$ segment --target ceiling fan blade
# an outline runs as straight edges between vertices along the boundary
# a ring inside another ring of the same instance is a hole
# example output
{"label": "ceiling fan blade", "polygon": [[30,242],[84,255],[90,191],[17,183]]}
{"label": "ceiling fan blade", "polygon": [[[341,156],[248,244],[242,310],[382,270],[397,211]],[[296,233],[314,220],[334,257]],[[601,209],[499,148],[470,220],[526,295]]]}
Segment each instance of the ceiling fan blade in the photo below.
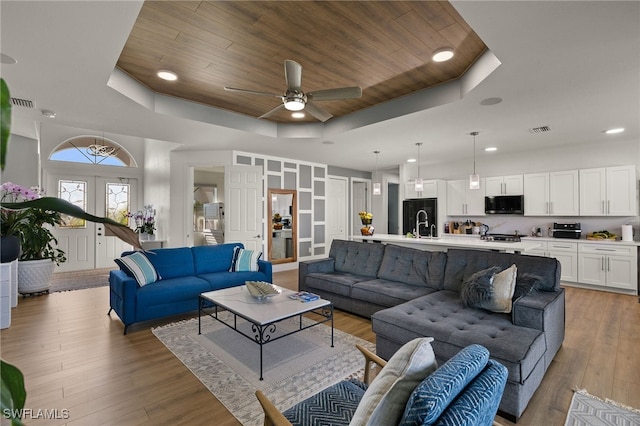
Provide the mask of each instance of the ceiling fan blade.
{"label": "ceiling fan blade", "polygon": [[256,95],[273,97],[277,97],[282,99],[282,95],[258,91],[229,87],[224,87],[224,90],[229,91],[243,93]]}
{"label": "ceiling fan blade", "polygon": [[257,118],[266,118],[272,115],[280,110],[284,108],[284,104],[281,104],[267,112]]}
{"label": "ceiling fan blade", "polygon": [[322,108],[316,105],[311,102],[307,101],[306,105],[304,110],[309,113],[313,116],[320,121],[325,122],[334,116]]}
{"label": "ceiling fan blade", "polygon": [[298,63],[292,60],[285,60],[284,67],[285,65],[285,79],[287,86],[288,90],[293,90],[300,91],[301,89],[302,66]]}
{"label": "ceiling fan blade", "polygon": [[352,87],[346,87],[330,89],[321,90],[315,91],[311,93],[307,93],[307,97],[316,101],[360,98],[362,94],[362,89],[357,86]]}

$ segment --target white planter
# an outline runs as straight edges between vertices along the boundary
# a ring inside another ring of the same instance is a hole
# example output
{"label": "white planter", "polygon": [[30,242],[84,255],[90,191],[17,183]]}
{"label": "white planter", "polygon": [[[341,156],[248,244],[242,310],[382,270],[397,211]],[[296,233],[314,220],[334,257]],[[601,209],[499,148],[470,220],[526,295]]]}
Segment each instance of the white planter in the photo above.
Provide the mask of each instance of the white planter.
{"label": "white planter", "polygon": [[18,292],[21,294],[27,294],[47,291],[48,292],[52,275],[55,267],[55,263],[49,259],[40,260],[20,261],[18,263]]}

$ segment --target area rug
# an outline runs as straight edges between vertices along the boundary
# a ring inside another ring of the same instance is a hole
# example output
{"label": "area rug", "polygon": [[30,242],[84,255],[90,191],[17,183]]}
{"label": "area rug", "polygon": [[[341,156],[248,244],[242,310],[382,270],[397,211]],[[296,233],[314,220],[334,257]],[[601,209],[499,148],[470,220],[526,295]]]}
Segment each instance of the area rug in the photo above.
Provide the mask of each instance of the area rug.
{"label": "area rug", "polygon": [[101,269],[96,269],[79,271],[63,272],[57,272],[52,275],[49,292],[51,293],[56,292],[76,290],[106,286],[109,284],[109,271],[114,268],[103,268]]}
{"label": "area rug", "polygon": [[[260,388],[279,410],[284,410],[344,378],[361,376],[361,370],[364,366],[364,358],[355,347],[356,343],[374,351],[376,345],[334,329],[334,347],[330,347],[331,327],[320,325],[291,335],[263,346],[263,381],[259,381],[259,345],[233,330],[209,317],[202,317],[202,334],[198,336],[198,319],[195,318],[151,329],[154,334],[212,393],[244,426],[263,425],[263,411],[255,396],[255,391]],[[298,318],[279,323],[273,337],[298,327]],[[239,319],[238,326],[249,332],[250,327]],[[223,312],[222,316],[228,321],[232,318],[231,313]],[[302,317],[303,325],[311,324],[312,320]]]}
{"label": "area rug", "polygon": [[625,426],[640,425],[640,410],[620,404],[608,399],[604,400],[590,394],[584,390],[575,390],[570,406],[564,426]]}

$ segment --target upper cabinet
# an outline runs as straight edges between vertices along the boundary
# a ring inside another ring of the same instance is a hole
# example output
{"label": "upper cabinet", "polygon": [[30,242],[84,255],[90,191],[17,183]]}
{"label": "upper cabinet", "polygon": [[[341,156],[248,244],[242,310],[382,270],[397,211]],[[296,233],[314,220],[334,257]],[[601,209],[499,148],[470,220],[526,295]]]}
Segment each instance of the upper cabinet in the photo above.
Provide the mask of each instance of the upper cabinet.
{"label": "upper cabinet", "polygon": [[547,173],[524,174],[524,190],[525,216],[579,216],[579,191],[578,187],[579,181],[579,175],[578,170],[571,170]]}
{"label": "upper cabinet", "polygon": [[623,166],[580,170],[580,216],[636,216],[638,203],[636,196],[636,167],[632,166]]}
{"label": "upper cabinet", "polygon": [[523,195],[523,175],[513,175],[509,176],[505,176],[487,177],[485,180],[486,184],[485,193],[486,196],[513,195]]}
{"label": "upper cabinet", "polygon": [[485,188],[486,182],[485,178],[480,180],[480,189],[476,190],[469,189],[469,179],[447,181],[447,216],[459,216],[463,215],[476,216],[485,216],[484,206]]}
{"label": "upper cabinet", "polygon": [[444,188],[444,180],[438,180],[434,179],[432,180],[423,180],[423,191],[419,193],[415,191],[415,182],[412,181],[405,184],[405,199],[422,198],[435,198],[443,196]]}

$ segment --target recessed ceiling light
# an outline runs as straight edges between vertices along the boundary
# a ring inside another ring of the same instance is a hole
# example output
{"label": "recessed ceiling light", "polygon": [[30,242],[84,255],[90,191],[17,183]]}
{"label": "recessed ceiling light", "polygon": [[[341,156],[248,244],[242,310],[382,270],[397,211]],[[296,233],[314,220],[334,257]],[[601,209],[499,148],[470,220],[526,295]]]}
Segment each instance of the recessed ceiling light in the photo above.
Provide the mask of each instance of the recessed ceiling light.
{"label": "recessed ceiling light", "polygon": [[412,163],[418,161],[414,158],[410,158],[406,161],[409,163]]}
{"label": "recessed ceiling light", "polygon": [[432,60],[435,62],[442,62],[450,60],[454,55],[454,53],[453,49],[449,48],[445,48],[437,50],[433,53]]}
{"label": "recessed ceiling light", "polygon": [[177,74],[171,71],[165,70],[161,70],[157,72],[157,76],[162,79],[168,81],[174,81],[178,78]]}
{"label": "recessed ceiling light", "polygon": [[43,116],[50,119],[54,119],[56,117],[56,113],[54,111],[48,110],[41,110],[42,116]]}
{"label": "recessed ceiling light", "polygon": [[486,147],[485,150],[487,152],[492,152],[497,151],[498,148],[496,147]]}
{"label": "recessed ceiling light", "polygon": [[16,64],[17,62],[17,60],[10,56],[5,54],[0,54],[0,63],[10,65]]}
{"label": "recessed ceiling light", "polygon": [[301,111],[297,111],[299,112],[294,112],[290,115],[294,118],[303,118],[305,117],[305,113]]}
{"label": "recessed ceiling light", "polygon": [[615,134],[619,133],[624,132],[625,129],[623,128],[612,128],[614,129],[609,129],[604,132],[607,134]]}

